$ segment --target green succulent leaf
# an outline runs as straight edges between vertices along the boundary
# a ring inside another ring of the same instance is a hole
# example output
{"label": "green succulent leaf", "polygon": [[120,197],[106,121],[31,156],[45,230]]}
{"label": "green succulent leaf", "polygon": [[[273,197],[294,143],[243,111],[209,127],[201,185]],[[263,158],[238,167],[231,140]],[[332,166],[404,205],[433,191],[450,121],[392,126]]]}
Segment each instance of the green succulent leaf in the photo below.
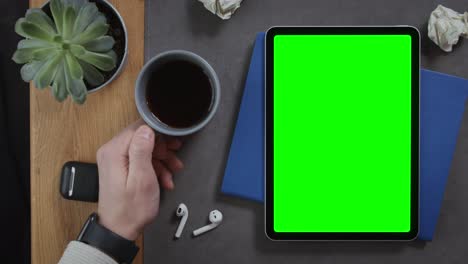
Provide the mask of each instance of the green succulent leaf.
{"label": "green succulent leaf", "polygon": [[36,60],[40,61],[46,59],[54,53],[57,52],[55,48],[51,48],[49,47],[47,48],[29,48],[19,49],[14,52],[12,59],[13,61],[19,64],[22,64],[31,62],[32,60]]}
{"label": "green succulent leaf", "polygon": [[62,102],[67,98],[68,94],[68,90],[66,89],[66,85],[64,67],[63,63],[62,63],[58,65],[58,66],[56,74],[51,88],[52,92],[52,93],[57,100],[57,101]]}
{"label": "green succulent leaf", "polygon": [[63,12],[64,8],[63,4],[61,0],[51,0],[50,3],[50,7],[52,15],[53,16],[57,31],[60,34],[62,34],[63,20]]}
{"label": "green succulent leaf", "polygon": [[104,23],[100,21],[95,21],[89,25],[82,33],[77,35],[76,37],[72,39],[72,43],[79,44],[84,44],[90,41],[105,35],[108,31],[109,27],[109,25]]}
{"label": "green succulent leaf", "polygon": [[98,22],[102,23],[107,24],[107,18],[105,17],[106,16],[100,13],[93,22]]}
{"label": "green succulent leaf", "polygon": [[65,78],[66,88],[68,92],[71,96],[73,101],[79,104],[83,104],[86,99],[87,90],[83,80],[76,80],[71,77],[70,69],[65,64]]}
{"label": "green succulent leaf", "polygon": [[63,37],[60,35],[56,35],[53,40],[55,43],[56,44],[63,44]]}
{"label": "green succulent leaf", "polygon": [[88,3],[81,8],[77,16],[74,27],[73,32],[74,36],[82,33],[94,20],[99,14],[99,11],[95,3]]}
{"label": "green succulent leaf", "polygon": [[82,9],[85,5],[89,3],[89,1],[87,0],[72,0],[74,4],[75,9],[78,10]]}
{"label": "green succulent leaf", "polygon": [[34,56],[34,52],[37,50],[34,48],[26,48],[24,49],[19,49],[14,52],[12,59],[13,61],[18,64],[22,64],[30,62],[33,58]]}
{"label": "green succulent leaf", "polygon": [[84,0],[62,0],[65,6],[69,6],[73,7],[77,12],[89,1]]}
{"label": "green succulent leaf", "polygon": [[15,27],[15,31],[20,35],[26,38],[35,39],[44,41],[49,42],[53,41],[54,35],[49,34],[49,33],[38,26],[38,25],[28,22],[24,19],[19,19],[16,24]]}
{"label": "green succulent leaf", "polygon": [[45,63],[44,64],[36,74],[34,78],[34,82],[37,88],[42,89],[48,87],[51,83],[54,77],[57,70],[58,66],[62,60],[63,56],[63,54],[61,53],[57,53]]}
{"label": "green succulent leaf", "polygon": [[111,51],[107,53],[98,53],[86,51],[83,55],[77,57],[80,59],[90,64],[103,71],[110,71],[115,68],[116,64],[116,56],[115,52]]}
{"label": "green succulent leaf", "polygon": [[26,14],[26,21],[36,25],[45,31],[52,35],[58,34],[57,33],[55,26],[53,22],[48,15],[44,13],[41,9],[35,8],[33,9],[29,9]]}
{"label": "green succulent leaf", "polygon": [[20,73],[23,80],[23,81],[28,82],[29,82],[34,79],[34,78],[36,74],[44,64],[46,62],[44,61],[33,61],[31,62],[26,64],[22,66]]}
{"label": "green succulent leaf", "polygon": [[116,55],[115,51],[112,50],[106,53],[105,54],[111,57],[114,62],[114,67],[117,65],[115,65],[117,61],[117,53]]}
{"label": "green succulent leaf", "polygon": [[54,55],[59,52],[56,48],[44,48],[40,49],[36,49],[33,54],[33,60],[39,60],[39,61],[47,59],[52,57],[52,55]]}
{"label": "green succulent leaf", "polygon": [[62,4],[63,2],[64,7],[71,6],[74,0],[61,0]]}
{"label": "green succulent leaf", "polygon": [[71,96],[73,101],[81,105],[86,101],[87,95],[87,89],[85,84],[83,80],[73,80],[72,87],[73,90],[79,91],[83,91],[82,93],[77,96],[74,96],[72,93]]}
{"label": "green succulent leaf", "polygon": [[67,6],[64,13],[63,24],[63,28],[62,36],[64,40],[68,40],[72,38],[73,36],[73,28],[75,23],[76,17],[76,13],[75,9],[71,6]]}
{"label": "green succulent leaf", "polygon": [[115,43],[115,39],[110,36],[103,36],[93,40],[92,40],[83,45],[84,48],[89,51],[96,52],[106,52],[110,51],[113,47]]}
{"label": "green succulent leaf", "polygon": [[25,38],[26,38],[30,37],[24,32],[23,31],[21,25],[22,23],[26,22],[26,19],[25,18],[21,18],[17,20],[15,24],[15,32],[19,35]]}
{"label": "green succulent leaf", "polygon": [[81,66],[73,55],[69,52],[67,52],[65,56],[65,60],[70,71],[70,74],[73,79],[82,79],[83,77],[83,71],[81,67]]}
{"label": "green succulent leaf", "polygon": [[39,48],[47,48],[54,47],[54,44],[40,40],[30,39],[22,39],[18,44],[17,49]]}
{"label": "green succulent leaf", "polygon": [[74,56],[78,57],[84,55],[86,53],[86,49],[83,46],[75,44],[72,44],[70,48],[70,50]]}
{"label": "green succulent leaf", "polygon": [[93,86],[97,86],[103,83],[105,79],[104,78],[103,74],[92,65],[88,63],[81,60],[79,60],[79,62],[83,70],[84,78],[89,84]]}

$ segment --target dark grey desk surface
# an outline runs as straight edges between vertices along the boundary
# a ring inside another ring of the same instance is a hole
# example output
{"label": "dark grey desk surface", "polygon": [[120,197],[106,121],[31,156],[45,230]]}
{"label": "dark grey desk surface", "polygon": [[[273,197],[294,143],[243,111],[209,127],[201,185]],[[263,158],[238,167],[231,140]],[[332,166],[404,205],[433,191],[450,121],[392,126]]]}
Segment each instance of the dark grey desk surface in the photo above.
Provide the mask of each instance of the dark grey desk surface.
{"label": "dark grey desk surface", "polygon": [[[371,263],[468,263],[468,114],[466,114],[460,135],[434,241],[429,243],[417,242],[408,243],[372,242],[305,242],[271,242],[265,237],[263,229],[263,205],[226,196],[220,193],[220,187],[250,59],[252,45],[256,34],[274,25],[390,25],[406,24],[417,26],[423,35],[427,35],[424,29],[430,12],[440,3],[459,11],[468,10],[468,0],[435,1],[423,0],[244,0],[243,4],[230,21],[223,21],[207,12],[197,0],[147,0],[146,21],[146,59],[163,51],[173,49],[184,49],[192,51],[207,59],[218,73],[222,86],[222,99],[218,114],[206,129],[188,139],[182,154],[187,169],[176,177],[176,190],[163,195],[160,214],[155,223],[145,231],[145,263]],[[423,36],[422,43],[422,67],[468,78],[468,41],[463,41],[450,55],[440,51]],[[209,234],[196,238],[190,236],[192,230],[206,224],[209,211],[216,208],[221,210],[226,218],[223,224]],[[179,221],[175,216],[175,208],[181,202],[186,203],[191,211],[183,237],[177,241],[172,240]]]}

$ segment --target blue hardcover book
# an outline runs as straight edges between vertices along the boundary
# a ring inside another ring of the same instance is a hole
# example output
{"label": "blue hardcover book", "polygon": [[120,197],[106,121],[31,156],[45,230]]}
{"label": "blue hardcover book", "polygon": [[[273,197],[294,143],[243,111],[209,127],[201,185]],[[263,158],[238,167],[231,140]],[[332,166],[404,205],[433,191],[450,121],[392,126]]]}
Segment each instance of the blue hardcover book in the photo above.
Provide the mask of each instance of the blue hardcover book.
{"label": "blue hardcover book", "polygon": [[264,53],[265,33],[258,33],[251,59],[251,62],[245,86],[237,122],[225,171],[222,187],[222,192],[228,194],[258,201],[263,202],[264,196],[264,181],[263,176],[264,172],[263,157],[264,141],[263,143],[264,119]]}
{"label": "blue hardcover book", "polygon": [[[440,210],[458,133],[465,107],[465,102],[468,95],[468,80],[422,69],[421,74],[420,125],[421,129],[420,154],[420,229],[418,238],[422,240],[432,240]],[[264,198],[264,90],[264,33],[257,34],[257,36],[235,131],[233,138],[222,187],[222,192],[227,194],[262,202]]]}
{"label": "blue hardcover book", "polygon": [[468,96],[468,80],[444,74],[426,70],[421,70],[420,125],[421,129],[420,134],[420,227],[418,238],[422,240],[432,240],[442,204],[445,188],[451,165],[459,130],[465,109],[465,103]]}

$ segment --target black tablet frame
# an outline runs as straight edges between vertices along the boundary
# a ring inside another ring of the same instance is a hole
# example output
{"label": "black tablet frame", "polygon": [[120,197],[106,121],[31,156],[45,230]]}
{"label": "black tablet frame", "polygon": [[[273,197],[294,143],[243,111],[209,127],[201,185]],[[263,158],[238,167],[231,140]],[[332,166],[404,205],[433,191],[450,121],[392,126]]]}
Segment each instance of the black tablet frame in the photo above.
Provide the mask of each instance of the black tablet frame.
{"label": "black tablet frame", "polygon": [[[265,226],[265,232],[268,237],[273,240],[399,240],[404,241],[413,240],[417,237],[419,229],[419,124],[420,72],[420,36],[419,32],[416,28],[409,26],[348,26],[333,26],[329,27],[274,27],[269,29],[266,35],[265,48],[265,122]],[[411,69],[412,81],[411,138],[411,216],[410,231],[408,232],[305,232],[275,232],[274,228],[273,199],[273,136],[273,91],[274,87],[273,78],[274,47],[273,42],[275,35],[410,35],[412,41],[411,46],[412,62]]]}

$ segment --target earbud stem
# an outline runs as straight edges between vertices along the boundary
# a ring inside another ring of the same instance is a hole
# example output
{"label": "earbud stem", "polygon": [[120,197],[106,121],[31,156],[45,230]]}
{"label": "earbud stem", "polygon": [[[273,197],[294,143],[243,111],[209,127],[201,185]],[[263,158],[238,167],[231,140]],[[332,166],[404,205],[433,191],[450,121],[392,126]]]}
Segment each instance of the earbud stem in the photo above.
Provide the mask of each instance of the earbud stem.
{"label": "earbud stem", "polygon": [[197,236],[209,231],[217,227],[219,225],[215,223],[211,223],[213,224],[207,225],[205,226],[200,228],[193,231],[193,236]]}
{"label": "earbud stem", "polygon": [[181,235],[185,225],[188,218],[188,211],[186,214],[182,216],[181,222],[180,222],[175,234],[175,238],[180,238]]}

